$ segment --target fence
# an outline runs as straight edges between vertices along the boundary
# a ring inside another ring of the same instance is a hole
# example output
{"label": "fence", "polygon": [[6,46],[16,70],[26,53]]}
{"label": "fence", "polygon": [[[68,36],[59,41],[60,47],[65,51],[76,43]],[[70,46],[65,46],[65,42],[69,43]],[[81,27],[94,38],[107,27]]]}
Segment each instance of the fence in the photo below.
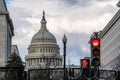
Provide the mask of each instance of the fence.
{"label": "fence", "polygon": [[0,80],[22,80],[22,69],[17,67],[0,67]]}
{"label": "fence", "polygon": [[[28,80],[63,80],[63,71],[64,73],[63,68],[50,68],[48,69],[32,69],[28,70]],[[80,70],[81,69],[77,68],[72,69],[74,68],[70,69],[66,69],[66,80],[73,80],[72,78],[77,78],[75,79],[74,80],[78,80],[80,77]]]}
{"label": "fence", "polygon": [[[48,69],[29,69],[28,72],[28,80],[63,80],[63,71],[64,73],[63,68],[50,68]],[[72,69],[68,68],[66,70],[66,79],[64,80],[86,80],[82,75],[84,71],[83,72],[81,68],[70,68]],[[99,79],[102,80],[118,80],[116,79],[118,75],[116,75],[116,71],[112,70],[100,70],[99,73]],[[94,72],[96,72],[95,70]]]}

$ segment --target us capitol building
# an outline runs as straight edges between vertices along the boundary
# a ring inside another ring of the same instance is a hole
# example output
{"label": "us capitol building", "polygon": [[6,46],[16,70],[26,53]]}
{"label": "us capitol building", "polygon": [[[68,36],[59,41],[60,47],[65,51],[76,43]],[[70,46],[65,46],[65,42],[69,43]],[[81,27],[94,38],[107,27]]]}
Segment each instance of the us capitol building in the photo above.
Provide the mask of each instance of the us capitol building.
{"label": "us capitol building", "polygon": [[58,45],[57,44],[56,39],[53,34],[48,31],[47,28],[46,24],[47,22],[45,18],[45,13],[43,10],[43,14],[41,22],[41,28],[33,37],[31,41],[31,43],[28,48],[28,55],[25,56],[27,57],[25,57],[27,69],[38,68],[44,68],[52,66],[61,66],[62,64],[62,56],[60,55],[60,51],[59,51],[60,49]]}

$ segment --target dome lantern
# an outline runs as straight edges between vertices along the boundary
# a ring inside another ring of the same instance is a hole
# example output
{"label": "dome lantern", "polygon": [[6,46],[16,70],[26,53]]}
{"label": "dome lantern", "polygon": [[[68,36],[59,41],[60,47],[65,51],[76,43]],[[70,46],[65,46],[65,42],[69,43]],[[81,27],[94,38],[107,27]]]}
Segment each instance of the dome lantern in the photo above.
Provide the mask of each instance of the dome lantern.
{"label": "dome lantern", "polygon": [[47,22],[45,18],[45,12],[43,10],[43,14],[41,22],[41,29],[39,30],[40,31],[36,33],[33,37],[31,41],[31,43],[44,42],[57,43],[56,40],[56,39],[52,33],[47,30],[46,24]]}
{"label": "dome lantern", "polygon": [[45,12],[43,10],[43,14],[41,22],[41,29],[40,30],[44,31],[45,30],[46,31],[47,30],[46,25],[47,22],[45,18]]}

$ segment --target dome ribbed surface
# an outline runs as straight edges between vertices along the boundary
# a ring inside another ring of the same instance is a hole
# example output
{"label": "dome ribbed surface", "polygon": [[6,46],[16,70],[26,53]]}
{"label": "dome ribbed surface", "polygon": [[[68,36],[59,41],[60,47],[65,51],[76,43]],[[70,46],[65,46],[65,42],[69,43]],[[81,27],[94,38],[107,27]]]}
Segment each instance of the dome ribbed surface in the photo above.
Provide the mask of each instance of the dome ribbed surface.
{"label": "dome ribbed surface", "polygon": [[34,35],[31,41],[31,43],[43,42],[47,42],[56,43],[56,39],[55,39],[54,35],[47,30],[45,31],[40,30],[39,32]]}

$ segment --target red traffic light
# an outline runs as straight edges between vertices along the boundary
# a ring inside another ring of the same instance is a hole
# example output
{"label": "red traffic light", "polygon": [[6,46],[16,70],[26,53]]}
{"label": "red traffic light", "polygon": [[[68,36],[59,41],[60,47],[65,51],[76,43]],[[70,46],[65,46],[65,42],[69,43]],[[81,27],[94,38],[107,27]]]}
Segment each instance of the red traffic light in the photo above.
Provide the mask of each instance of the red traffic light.
{"label": "red traffic light", "polygon": [[83,59],[82,58],[81,63],[82,68],[87,68],[89,65],[89,60],[87,59]]}
{"label": "red traffic light", "polygon": [[96,38],[94,39],[92,39],[91,43],[93,47],[97,47],[100,46],[100,39]]}

